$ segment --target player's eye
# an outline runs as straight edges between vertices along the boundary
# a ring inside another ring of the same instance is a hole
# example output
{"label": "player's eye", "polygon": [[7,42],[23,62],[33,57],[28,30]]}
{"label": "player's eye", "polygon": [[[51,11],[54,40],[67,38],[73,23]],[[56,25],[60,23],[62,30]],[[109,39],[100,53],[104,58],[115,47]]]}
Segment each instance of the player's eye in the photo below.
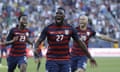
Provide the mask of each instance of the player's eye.
{"label": "player's eye", "polygon": [[56,14],[64,14],[61,12],[56,12]]}
{"label": "player's eye", "polygon": [[24,21],[28,20],[26,19],[28,18],[23,18]]}
{"label": "player's eye", "polygon": [[21,16],[21,20],[27,21],[27,17],[23,16],[22,18]]}

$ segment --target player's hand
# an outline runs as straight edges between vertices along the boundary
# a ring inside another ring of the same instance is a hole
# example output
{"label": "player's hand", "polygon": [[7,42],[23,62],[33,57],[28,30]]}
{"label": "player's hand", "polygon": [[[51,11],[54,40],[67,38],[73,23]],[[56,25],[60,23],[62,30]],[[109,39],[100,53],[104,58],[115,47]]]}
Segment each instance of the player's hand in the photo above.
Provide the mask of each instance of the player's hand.
{"label": "player's hand", "polygon": [[91,66],[93,67],[97,66],[96,60],[92,58],[91,57],[90,62]]}
{"label": "player's hand", "polygon": [[34,51],[35,63],[39,63],[41,59],[37,50],[34,50]]}
{"label": "player's hand", "polygon": [[17,36],[13,38],[13,42],[17,41],[18,40],[18,36]]}

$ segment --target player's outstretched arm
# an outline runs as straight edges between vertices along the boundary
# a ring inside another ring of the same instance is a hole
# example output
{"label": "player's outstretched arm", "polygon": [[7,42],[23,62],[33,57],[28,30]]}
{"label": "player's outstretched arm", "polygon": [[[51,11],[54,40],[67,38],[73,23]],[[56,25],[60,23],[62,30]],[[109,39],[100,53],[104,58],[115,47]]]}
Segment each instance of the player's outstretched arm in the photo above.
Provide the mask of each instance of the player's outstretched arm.
{"label": "player's outstretched arm", "polygon": [[42,42],[42,39],[40,37],[36,42],[34,48],[34,54],[35,58],[38,58],[39,56],[39,46]]}
{"label": "player's outstretched arm", "polygon": [[12,43],[18,40],[18,37],[14,37],[12,40],[3,42],[0,42],[0,45],[7,45]]}
{"label": "player's outstretched arm", "polygon": [[30,43],[28,44],[33,45],[33,42],[29,40],[31,39],[27,38],[27,43]]}
{"label": "player's outstretched arm", "polygon": [[34,55],[35,63],[37,63],[37,69],[36,67],[37,72],[39,72],[39,70],[41,63],[41,57],[40,56],[41,50],[39,50],[39,46],[42,42],[42,39],[40,37],[35,44],[34,49]]}
{"label": "player's outstretched arm", "polygon": [[106,41],[113,42],[118,42],[118,40],[114,39],[102,34],[98,33],[97,32],[96,36],[101,39]]}
{"label": "player's outstretched arm", "polygon": [[33,43],[28,37],[27,39],[27,43],[30,44],[30,49],[34,50],[33,49],[34,47],[33,48]]}
{"label": "player's outstretched arm", "polygon": [[44,28],[40,35],[40,36],[36,42],[35,45],[34,49],[34,53],[35,57],[40,57],[38,56],[39,54],[39,45],[44,41],[46,37],[47,31],[48,28],[46,28],[48,27]]}
{"label": "player's outstretched arm", "polygon": [[85,52],[87,56],[90,60],[91,65],[93,66],[97,66],[96,60],[92,57],[88,50],[86,45],[85,44],[85,43],[78,39],[77,41],[76,39],[76,41],[80,47],[78,48],[80,48]]}
{"label": "player's outstretched arm", "polygon": [[34,46],[34,52],[35,62],[39,63],[40,61],[40,55],[39,55],[41,52],[40,48],[39,50],[39,45],[43,42],[45,38],[41,38],[44,36],[40,36],[38,40],[36,42]]}
{"label": "player's outstretched arm", "polygon": [[37,63],[37,71],[39,71],[39,68],[41,63],[41,59],[39,54],[41,53],[41,50],[39,50],[39,45],[45,40],[47,31],[47,28],[44,28],[43,31],[42,31],[40,36],[36,42],[34,48],[34,53],[35,63]]}

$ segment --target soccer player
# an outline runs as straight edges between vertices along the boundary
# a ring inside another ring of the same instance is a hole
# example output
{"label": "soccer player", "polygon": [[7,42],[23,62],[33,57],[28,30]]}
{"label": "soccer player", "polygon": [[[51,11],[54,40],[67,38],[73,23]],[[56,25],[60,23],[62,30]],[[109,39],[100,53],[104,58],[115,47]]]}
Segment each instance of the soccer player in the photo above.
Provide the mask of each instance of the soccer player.
{"label": "soccer player", "polygon": [[39,43],[40,45],[42,41],[43,43],[43,39],[44,41],[46,37],[47,38],[48,44],[49,44],[47,53],[46,58],[47,56],[46,64],[46,68],[47,72],[69,72],[71,71],[70,64],[69,46],[69,44],[68,46],[71,37],[78,43],[79,47],[79,48],[83,49],[83,50],[87,55],[93,65],[96,65],[96,61],[92,58],[87,49],[87,48],[84,43],[80,40],[79,39],[75,29],[71,26],[68,24],[66,24],[64,23],[65,11],[64,9],[60,7],[60,8],[57,9],[55,17],[55,22],[51,24],[44,28],[41,34],[41,35],[35,45],[36,50],[35,51],[36,58],[38,56],[38,58],[36,59],[39,63],[39,58],[38,54],[37,53],[37,49],[39,45]]}
{"label": "soccer player", "polygon": [[[7,46],[3,44],[4,45],[0,45],[0,52],[1,50],[0,55],[0,65],[3,65],[1,64],[3,55],[5,53],[7,57]],[[7,33],[2,33],[2,36],[0,42],[3,43],[6,41],[6,37]]]}
{"label": "soccer player", "polygon": [[[88,17],[86,16],[80,16],[79,21],[79,26],[77,27],[76,28],[78,32],[79,37],[87,46],[88,48],[88,43],[89,39],[93,36],[95,36],[101,39],[112,42],[117,42],[117,40],[113,39],[111,39],[111,38],[99,33],[97,33],[87,26],[88,22]],[[71,64],[72,72],[76,72],[74,71],[79,72],[85,72],[86,69],[87,59],[86,53],[80,48],[79,49],[79,45],[75,42],[72,43],[74,43],[73,46],[71,53],[71,57],[72,55],[71,60]]]}
{"label": "soccer player", "polygon": [[12,40],[13,40],[14,37],[18,37],[17,40],[16,40],[9,44],[13,45],[11,47],[11,49],[9,55],[7,59],[8,67],[8,72],[14,72],[14,71],[17,65],[19,67],[20,71],[21,72],[26,72],[27,63],[26,50],[26,43],[28,43],[32,45],[32,41],[31,43],[29,39],[30,33],[30,31],[26,28],[27,24],[27,16],[25,15],[20,15],[18,18],[19,23],[18,26],[19,27],[12,28],[9,33],[7,39],[8,42]]}

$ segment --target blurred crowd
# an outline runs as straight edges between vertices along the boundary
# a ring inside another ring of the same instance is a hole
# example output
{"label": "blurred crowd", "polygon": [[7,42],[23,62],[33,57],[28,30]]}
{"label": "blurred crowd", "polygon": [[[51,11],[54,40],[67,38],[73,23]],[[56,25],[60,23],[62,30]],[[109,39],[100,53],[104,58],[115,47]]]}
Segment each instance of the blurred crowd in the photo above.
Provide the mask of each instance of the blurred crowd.
{"label": "blurred crowd", "polygon": [[[95,31],[109,36],[113,38],[118,39],[120,40],[120,5],[120,1],[118,0],[0,0],[0,35],[4,33],[8,33],[8,32],[11,28],[16,26],[18,23],[17,17],[21,14],[26,14],[28,17],[28,23],[29,21],[28,27],[31,31],[32,32],[34,37],[36,37],[41,31],[45,26],[53,22],[54,21],[54,17],[56,8],[60,7],[64,7],[66,11],[66,13],[65,22],[72,25],[76,27],[78,24],[79,16],[84,14],[88,16],[89,18],[89,26],[93,28]],[[96,38],[92,38],[90,43],[90,47],[112,47],[111,43],[105,42],[107,44],[104,44],[104,41],[103,41]],[[103,44],[108,46],[102,46],[102,42]]]}

